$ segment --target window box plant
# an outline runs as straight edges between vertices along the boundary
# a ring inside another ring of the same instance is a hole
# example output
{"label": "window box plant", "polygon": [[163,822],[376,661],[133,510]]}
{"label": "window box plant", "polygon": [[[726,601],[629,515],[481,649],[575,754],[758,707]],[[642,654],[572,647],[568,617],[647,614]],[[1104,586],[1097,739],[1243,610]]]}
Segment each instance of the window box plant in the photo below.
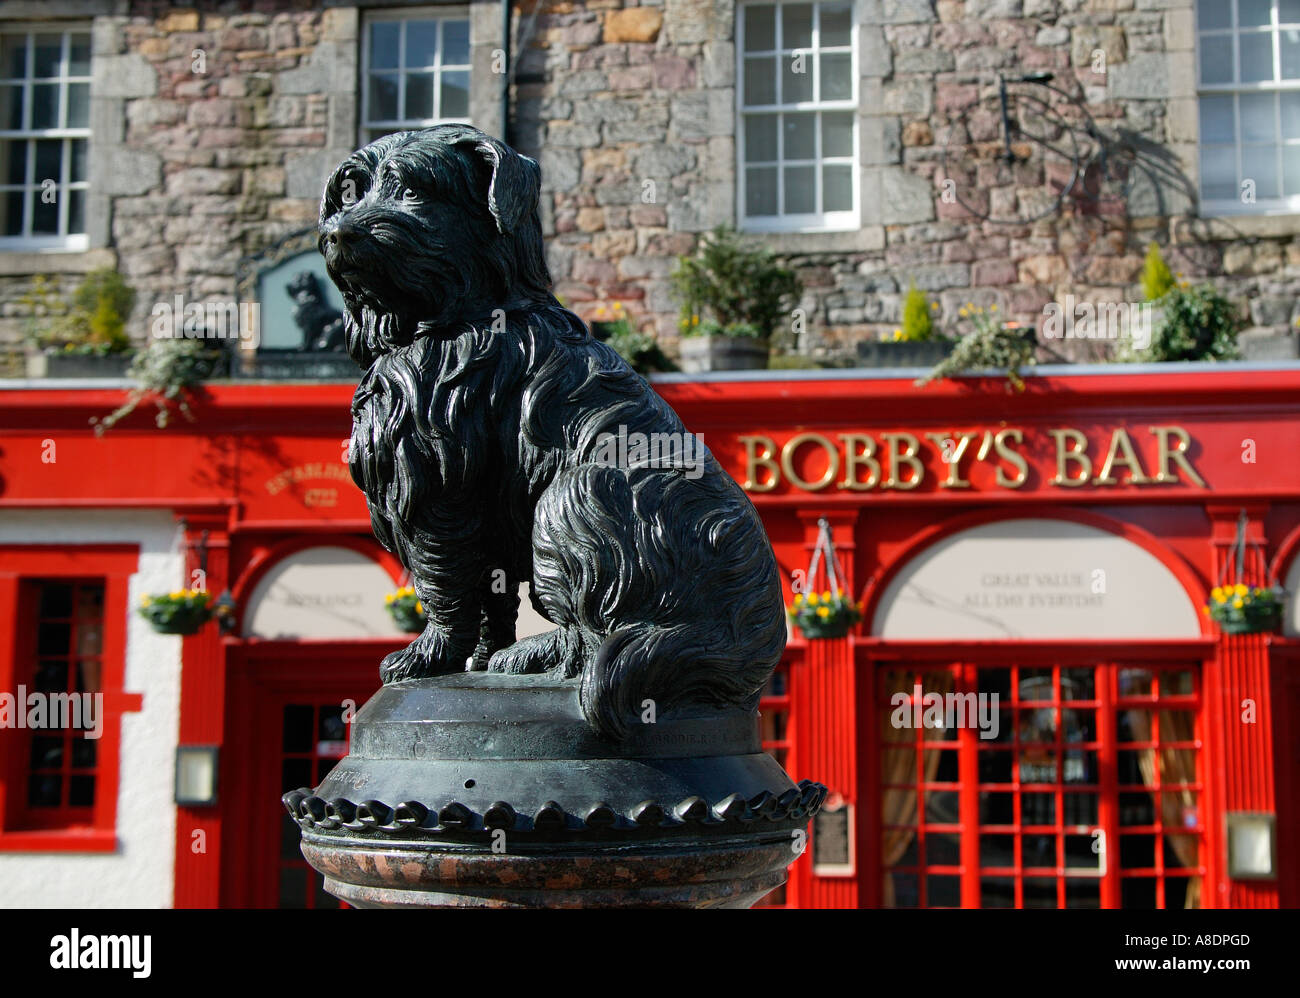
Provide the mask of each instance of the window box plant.
{"label": "window box plant", "polygon": [[412,585],[407,585],[385,596],[387,610],[398,628],[407,633],[421,633],[427,624],[427,617]]}
{"label": "window box plant", "polygon": [[28,323],[28,339],[32,349],[26,357],[26,376],[34,378],[119,378],[125,376],[131,356],[131,343],[125,331],[126,321],[136,301],[136,293],[114,269],[102,268],[87,274],[68,302],[61,296],[54,280],[44,275],[37,275],[29,292],[19,300],[31,313]]}
{"label": "window box plant", "polygon": [[667,372],[676,370],[676,366],[663,352],[654,335],[638,330],[621,302],[615,301],[609,310],[602,304],[597,310],[591,324],[593,335],[610,346],[639,374],[646,375],[656,371]]}
{"label": "window box plant", "polygon": [[988,370],[1004,370],[1010,388],[1022,392],[1025,386],[1019,369],[1033,364],[1037,341],[1034,328],[998,318],[996,304],[985,308],[969,304],[958,311],[961,318],[970,320],[973,330],[956,340],[951,353],[932,368],[928,374],[916,382],[919,387],[935,380]]}
{"label": "window box plant", "polygon": [[902,323],[888,339],[859,341],[857,345],[857,357],[860,366],[882,368],[933,368],[951,353],[955,346],[954,340],[937,332],[934,327],[933,313],[938,311],[938,304],[929,301],[923,292],[911,285],[904,302]]}
{"label": "window box plant", "polygon": [[673,289],[681,303],[681,368],[686,372],[762,369],[767,366],[772,339],[802,292],[802,284],[793,271],[778,264],[771,249],[745,246],[733,227],[720,226],[702,238],[695,256],[680,256],[671,277]]}
{"label": "window box plant", "polygon": [[189,635],[196,633],[213,615],[210,594],[203,590],[192,589],[175,591],[170,593],[144,597],[139,612],[158,633]]}

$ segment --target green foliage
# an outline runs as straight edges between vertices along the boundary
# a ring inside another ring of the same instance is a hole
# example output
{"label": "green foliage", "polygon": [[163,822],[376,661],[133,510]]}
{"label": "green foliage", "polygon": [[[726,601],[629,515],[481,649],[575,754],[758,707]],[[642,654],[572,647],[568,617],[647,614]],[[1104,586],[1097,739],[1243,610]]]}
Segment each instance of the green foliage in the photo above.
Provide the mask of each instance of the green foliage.
{"label": "green foliage", "polygon": [[139,612],[160,633],[193,634],[212,617],[211,595],[205,590],[191,589],[144,597]]}
{"label": "green foliage", "polygon": [[810,357],[798,354],[775,353],[770,356],[768,367],[772,370],[814,370],[822,368],[822,364]]}
{"label": "green foliage", "polygon": [[619,354],[638,373],[644,375],[657,371],[676,371],[676,366],[663,352],[654,335],[639,331],[619,300],[615,302],[610,310],[603,305],[597,308],[593,325],[600,338]]}
{"label": "green foliage", "polygon": [[913,286],[909,286],[903,308],[901,330],[894,335],[896,340],[912,342],[929,341],[933,335],[932,311],[937,309],[937,303],[929,303],[926,294]]}
{"label": "green foliage", "polygon": [[608,324],[609,334],[605,342],[612,348],[638,373],[644,375],[657,371],[666,372],[676,370],[676,366],[662,351],[655,336],[636,329],[629,318],[624,317]]}
{"label": "green foliage", "polygon": [[27,323],[29,338],[39,349],[103,355],[127,352],[131,346],[125,326],[136,301],[136,292],[117,271],[111,268],[101,268],[88,273],[71,297],[71,302],[64,299],[55,280],[45,275],[36,276],[29,291],[18,300],[32,313]]}
{"label": "green foliage", "polygon": [[1019,368],[1034,364],[1035,340],[1032,328],[1022,328],[1016,323],[1005,322],[994,317],[995,306],[986,309],[968,304],[958,313],[964,318],[969,318],[973,327],[971,332],[958,338],[952,353],[941,361],[923,378],[917,381],[918,386],[940,379],[953,377],[963,373],[989,369],[1004,370],[1009,383],[1017,392],[1025,389]]}
{"label": "green foliage", "polygon": [[733,228],[723,225],[701,238],[695,256],[680,256],[671,275],[672,286],[681,303],[681,327],[683,336],[706,335],[749,336],[768,340],[802,293],[802,283],[793,271],[778,264],[772,251],[765,247],[747,247]]}
{"label": "green foliage", "polygon": [[833,592],[827,591],[819,595],[815,592],[809,593],[806,597],[801,594],[796,595],[791,606],[787,607],[787,615],[793,624],[800,629],[804,637],[810,639],[842,636],[861,619],[862,603],[854,603],[848,595],[838,588]]}
{"label": "green foliage", "polygon": [[1214,588],[1204,611],[1210,618],[1217,622],[1225,633],[1259,633],[1274,630],[1280,620],[1284,594],[1280,588],[1251,586],[1239,583],[1230,586]]}
{"label": "green foliage", "polygon": [[1129,346],[1119,352],[1117,359],[1130,362],[1199,361],[1233,360],[1241,357],[1236,340],[1242,324],[1238,309],[1211,285],[1205,284],[1193,288],[1175,287],[1168,291],[1158,302],[1161,315],[1152,332],[1151,344],[1144,350]]}
{"label": "green foliage", "polygon": [[1163,258],[1158,244],[1153,240],[1149,245],[1145,260],[1141,281],[1145,298],[1149,301],[1155,301],[1175,287],[1175,279]]}
{"label": "green foliage", "polygon": [[96,436],[101,435],[132,412],[147,399],[152,399],[157,409],[155,423],[160,428],[167,427],[173,406],[192,422],[194,417],[187,399],[190,389],[215,374],[222,358],[222,352],[208,348],[203,341],[195,339],[154,339],[148,347],[135,355],[127,371],[127,376],[138,380],[139,386],[131,390],[125,403],[111,414],[99,420],[92,420]]}

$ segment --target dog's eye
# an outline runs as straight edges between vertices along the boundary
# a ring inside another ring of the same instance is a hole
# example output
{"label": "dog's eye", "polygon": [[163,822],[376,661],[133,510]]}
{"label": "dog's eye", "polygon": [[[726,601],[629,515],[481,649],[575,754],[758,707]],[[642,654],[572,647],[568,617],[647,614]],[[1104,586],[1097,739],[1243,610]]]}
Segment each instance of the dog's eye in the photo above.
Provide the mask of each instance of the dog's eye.
{"label": "dog's eye", "polygon": [[350,174],[343,178],[339,185],[339,194],[340,202],[344,205],[351,205],[360,199],[361,179],[355,174]]}
{"label": "dog's eye", "polygon": [[418,193],[413,189],[408,187],[404,189],[402,197],[404,201],[409,203],[417,201],[419,197]]}

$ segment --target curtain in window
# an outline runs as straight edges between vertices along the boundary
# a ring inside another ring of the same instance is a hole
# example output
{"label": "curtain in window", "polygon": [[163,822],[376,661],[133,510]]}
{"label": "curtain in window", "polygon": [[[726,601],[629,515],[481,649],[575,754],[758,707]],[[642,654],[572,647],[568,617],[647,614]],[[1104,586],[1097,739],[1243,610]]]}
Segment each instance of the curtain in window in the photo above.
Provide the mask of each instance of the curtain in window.
{"label": "curtain in window", "polygon": [[[1160,752],[1158,769],[1155,747],[1139,751],[1138,764],[1145,784],[1150,787],[1161,785],[1164,789],[1152,792],[1153,801],[1161,816],[1162,825],[1166,828],[1184,829],[1184,814],[1197,806],[1195,791],[1170,785],[1194,783],[1196,778],[1196,753],[1194,749],[1165,747],[1166,742],[1190,742],[1194,740],[1194,715],[1188,711],[1159,711]],[[1171,847],[1183,867],[1194,869],[1200,864],[1197,854],[1198,838],[1190,835],[1166,835]],[[1136,741],[1149,741],[1151,737],[1151,712],[1137,709],[1126,712],[1130,729]],[[1201,908],[1202,883],[1200,876],[1192,876],[1188,881],[1185,908]]]}
{"label": "curtain in window", "polygon": [[[914,752],[882,751],[881,784],[909,784],[911,787],[886,787],[882,790],[881,815],[883,834],[882,854],[885,871],[883,879],[882,902],[885,907],[894,907],[896,901],[893,875],[888,870],[901,860],[915,836],[915,827],[887,827],[892,825],[915,826],[918,815],[916,757]],[[890,722],[894,709],[892,702],[896,694],[903,693],[912,701],[918,673],[908,670],[889,670],[884,674],[880,707],[880,726],[885,749],[913,747],[919,732],[909,727],[897,728]],[[945,694],[954,690],[954,677],[949,671],[936,669],[919,673],[924,692]],[[932,781],[940,761],[940,750],[924,751],[922,781]]]}

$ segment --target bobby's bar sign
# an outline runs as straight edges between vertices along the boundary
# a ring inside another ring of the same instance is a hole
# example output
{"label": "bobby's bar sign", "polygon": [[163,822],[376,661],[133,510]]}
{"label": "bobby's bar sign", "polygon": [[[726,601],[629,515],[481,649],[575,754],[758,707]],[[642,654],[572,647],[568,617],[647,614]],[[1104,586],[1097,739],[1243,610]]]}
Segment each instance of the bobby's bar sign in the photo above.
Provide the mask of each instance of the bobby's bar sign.
{"label": "bobby's bar sign", "polygon": [[1206,489],[1207,485],[1193,464],[1195,445],[1189,432],[1176,424],[1086,431],[1068,426],[1032,430],[1012,427],[954,430],[943,432],[798,432],[781,441],[762,434],[739,435],[744,461],[742,485],[750,493],[769,493],[784,485],[802,491],[845,490],[854,492],[929,489],[1020,489],[1036,474],[1050,487],[1065,488],[1182,484]]}

